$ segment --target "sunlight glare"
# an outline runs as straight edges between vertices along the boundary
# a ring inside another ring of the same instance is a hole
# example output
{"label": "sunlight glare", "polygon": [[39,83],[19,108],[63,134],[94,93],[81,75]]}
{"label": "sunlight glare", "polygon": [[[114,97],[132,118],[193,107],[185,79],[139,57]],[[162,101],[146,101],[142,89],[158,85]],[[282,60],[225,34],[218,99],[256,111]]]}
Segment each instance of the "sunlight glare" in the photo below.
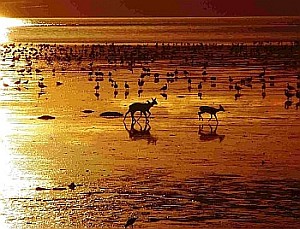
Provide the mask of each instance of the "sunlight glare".
{"label": "sunlight glare", "polygon": [[13,127],[11,121],[10,122],[11,113],[8,109],[2,108],[0,111],[0,123],[1,127],[0,134],[0,149],[1,155],[0,166],[1,168],[0,179],[2,183],[0,187],[0,213],[1,211],[0,220],[0,228],[10,228],[7,222],[7,217],[12,215],[16,215],[18,214],[15,210],[11,208],[11,203],[7,200],[14,198],[21,197],[20,192],[27,185],[25,180],[22,178],[27,174],[24,174],[22,170],[19,169],[16,163],[18,156],[12,151],[13,147],[9,137],[13,134]]}
{"label": "sunlight glare", "polygon": [[26,25],[25,21],[21,20],[22,19],[8,18],[4,17],[0,17],[0,26],[1,24],[0,31],[0,43],[4,43],[9,42],[8,35],[10,31],[10,28],[24,26]]}

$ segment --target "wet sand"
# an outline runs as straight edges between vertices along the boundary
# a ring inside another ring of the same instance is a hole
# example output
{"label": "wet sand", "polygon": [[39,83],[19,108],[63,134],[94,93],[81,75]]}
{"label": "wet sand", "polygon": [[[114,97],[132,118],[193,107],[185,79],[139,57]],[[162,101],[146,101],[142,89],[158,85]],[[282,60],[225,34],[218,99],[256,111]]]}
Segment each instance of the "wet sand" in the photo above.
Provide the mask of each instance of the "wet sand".
{"label": "wet sand", "polygon": [[[280,228],[298,228],[300,213],[299,193],[300,189],[300,149],[299,142],[300,130],[299,111],[295,108],[299,99],[294,96],[288,99],[284,92],[288,83],[296,88],[289,93],[295,94],[299,83],[299,63],[300,47],[296,44],[265,44],[224,46],[218,45],[179,45],[167,44],[131,46],[113,45],[89,46],[27,45],[2,47],[0,103],[2,168],[1,179],[4,183],[0,188],[0,224],[5,227],[48,228],[122,228],[132,212],[139,217],[135,224],[136,228]],[[144,102],[156,97],[159,104],[150,109],[152,114],[147,126],[144,117],[140,119],[134,130],[130,128],[130,116],[123,124],[123,118],[100,118],[100,113],[110,111],[125,113],[132,102]],[[219,124],[214,120],[208,121],[209,115],[205,114],[203,121],[198,119],[199,105],[205,105],[217,107],[221,104],[226,110],[218,113]],[[95,91],[96,71],[104,74],[99,90]],[[118,85],[117,90],[110,85],[108,73]],[[168,89],[162,97],[160,88],[168,81]],[[37,119],[43,115],[50,115],[56,118],[47,120]],[[129,94],[125,96],[124,81],[129,83]],[[138,78],[146,81],[142,87],[137,86]],[[12,62],[13,50],[16,57],[20,53],[20,59]],[[235,82],[243,88],[239,93],[235,89]],[[73,182],[77,185],[73,191],[67,186]],[[154,81],[154,73],[159,73],[159,82]],[[38,88],[38,81],[48,87]],[[93,113],[83,113],[84,109],[91,109]],[[188,89],[188,77],[193,81]],[[25,60],[25,55],[32,56],[31,60]],[[202,82],[202,89],[198,89],[198,82]],[[266,86],[265,92],[262,88],[264,82]],[[229,76],[234,80],[230,83]]]}

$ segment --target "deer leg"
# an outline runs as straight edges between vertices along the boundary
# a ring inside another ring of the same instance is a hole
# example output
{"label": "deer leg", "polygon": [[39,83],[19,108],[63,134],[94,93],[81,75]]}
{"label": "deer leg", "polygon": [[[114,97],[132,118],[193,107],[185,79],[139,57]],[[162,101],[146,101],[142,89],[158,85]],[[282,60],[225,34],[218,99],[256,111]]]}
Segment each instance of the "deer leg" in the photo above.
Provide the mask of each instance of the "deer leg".
{"label": "deer leg", "polygon": [[128,113],[130,112],[128,111],[127,111],[124,116],[123,122],[124,122],[126,118]]}
{"label": "deer leg", "polygon": [[129,111],[127,111],[124,116],[123,122],[124,122]]}
{"label": "deer leg", "polygon": [[138,122],[136,123],[139,125],[140,129],[140,131],[142,131],[142,127],[140,123]]}
{"label": "deer leg", "polygon": [[144,113],[146,121],[145,119],[146,123],[146,126],[149,122],[149,119],[148,118],[150,117],[151,113],[149,111],[145,111]]}
{"label": "deer leg", "polygon": [[150,117],[151,113],[150,111],[146,111],[148,112],[148,117]]}
{"label": "deer leg", "polygon": [[142,115],[142,111],[140,111],[140,115],[136,121],[140,121],[138,120],[140,119]]}
{"label": "deer leg", "polygon": [[202,112],[198,112],[199,119],[199,121],[201,117],[202,120],[203,122],[203,118],[201,114],[202,114]]}
{"label": "deer leg", "polygon": [[216,114],[214,114],[214,116],[218,124],[218,120]]}
{"label": "deer leg", "polygon": [[136,121],[136,119],[134,117],[134,112],[131,112],[132,123],[133,125]]}
{"label": "deer leg", "polygon": [[143,113],[145,117],[146,121],[147,122],[149,115],[148,117],[147,111],[144,111]]}
{"label": "deer leg", "polygon": [[208,120],[209,122],[212,118],[212,113],[211,116],[209,120]]}

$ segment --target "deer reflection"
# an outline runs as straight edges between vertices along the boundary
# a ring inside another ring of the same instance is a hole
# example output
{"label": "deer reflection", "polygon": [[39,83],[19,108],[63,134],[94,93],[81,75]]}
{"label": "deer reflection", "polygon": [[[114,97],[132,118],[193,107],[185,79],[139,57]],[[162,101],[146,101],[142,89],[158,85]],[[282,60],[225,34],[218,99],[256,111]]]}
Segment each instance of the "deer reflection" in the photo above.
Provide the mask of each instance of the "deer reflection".
{"label": "deer reflection", "polygon": [[203,123],[202,125],[199,125],[198,135],[199,135],[201,141],[211,141],[217,139],[219,139],[219,142],[222,142],[224,140],[225,136],[226,135],[221,135],[217,134],[217,132],[218,124],[214,125],[212,125],[208,124],[207,127],[208,125],[210,129],[209,130],[205,130]]}
{"label": "deer reflection", "polygon": [[[138,121],[134,123],[131,123],[130,128],[130,130],[124,121],[124,126],[127,131],[129,135],[129,138],[134,141],[139,140],[147,140],[147,143],[150,144],[156,144],[157,140],[157,138],[150,134],[151,127],[149,123],[147,121],[143,127]],[[138,126],[138,128],[134,127],[137,126]]]}
{"label": "deer reflection", "polygon": [[164,93],[159,94],[167,100],[168,96],[167,93],[163,92]]}

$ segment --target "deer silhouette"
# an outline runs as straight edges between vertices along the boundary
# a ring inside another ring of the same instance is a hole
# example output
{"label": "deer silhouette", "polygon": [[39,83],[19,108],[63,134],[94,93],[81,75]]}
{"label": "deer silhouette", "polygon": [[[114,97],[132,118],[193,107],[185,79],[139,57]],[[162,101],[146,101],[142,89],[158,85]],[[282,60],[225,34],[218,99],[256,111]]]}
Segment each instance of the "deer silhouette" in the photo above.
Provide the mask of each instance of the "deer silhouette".
{"label": "deer silhouette", "polygon": [[198,112],[199,118],[200,121],[200,118],[203,120],[202,114],[207,113],[209,113],[211,116],[209,120],[209,122],[212,118],[213,115],[218,123],[217,114],[216,116],[217,112],[224,111],[225,111],[223,107],[220,104],[219,108],[216,108],[208,106],[201,106],[199,107],[200,111]]}
{"label": "deer silhouette", "polygon": [[[129,112],[130,113],[131,113],[132,122],[133,124],[137,122],[142,115],[143,113],[147,122],[151,114],[150,109],[150,108],[158,104],[156,98],[154,100],[152,97],[152,101],[147,101],[147,103],[143,103],[137,102],[130,105],[128,110],[125,115],[123,120],[124,122],[127,116]],[[134,116],[135,113],[137,112],[140,111],[140,117],[136,120]]]}

